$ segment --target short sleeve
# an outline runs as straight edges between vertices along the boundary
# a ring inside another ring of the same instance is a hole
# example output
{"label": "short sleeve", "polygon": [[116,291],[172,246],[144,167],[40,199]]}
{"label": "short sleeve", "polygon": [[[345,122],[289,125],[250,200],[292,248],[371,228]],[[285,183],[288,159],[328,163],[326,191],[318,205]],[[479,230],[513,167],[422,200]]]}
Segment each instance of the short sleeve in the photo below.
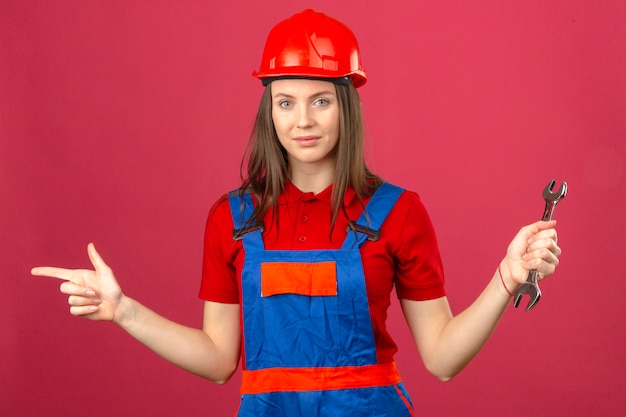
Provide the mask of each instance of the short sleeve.
{"label": "short sleeve", "polygon": [[445,296],[445,283],[443,267],[435,231],[428,212],[417,194],[406,190],[398,204],[400,213],[394,213],[395,219],[402,219],[398,225],[400,233],[400,244],[395,251],[396,261],[395,282],[397,294],[399,298],[419,301],[433,299]]}
{"label": "short sleeve", "polygon": [[240,302],[237,275],[234,263],[236,256],[238,243],[232,239],[233,222],[227,197],[224,196],[214,204],[209,213],[205,229],[201,286],[199,293],[199,297],[205,300],[210,301],[235,304]]}

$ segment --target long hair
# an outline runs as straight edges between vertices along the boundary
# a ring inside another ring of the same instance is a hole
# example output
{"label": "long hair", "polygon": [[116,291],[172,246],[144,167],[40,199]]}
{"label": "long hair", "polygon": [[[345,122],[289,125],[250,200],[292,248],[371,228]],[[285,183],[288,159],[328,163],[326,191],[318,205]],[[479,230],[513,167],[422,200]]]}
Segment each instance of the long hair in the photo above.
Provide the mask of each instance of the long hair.
{"label": "long hair", "polygon": [[[278,210],[278,197],[283,190],[288,171],[288,160],[286,151],[279,142],[272,119],[271,82],[266,88],[261,98],[254,125],[240,168],[242,183],[240,194],[251,190],[259,202],[248,222],[255,223],[262,220],[267,211],[272,208],[276,221]],[[353,84],[343,85],[335,84],[339,108],[339,138],[335,154],[336,174],[331,199],[331,223],[333,227],[340,211],[347,217],[344,201],[346,189],[351,186],[355,191],[357,197],[363,205],[363,198],[372,194],[382,183],[381,178],[374,174],[367,168],[364,157],[364,128],[360,97]],[[244,167],[248,168],[244,174]]]}

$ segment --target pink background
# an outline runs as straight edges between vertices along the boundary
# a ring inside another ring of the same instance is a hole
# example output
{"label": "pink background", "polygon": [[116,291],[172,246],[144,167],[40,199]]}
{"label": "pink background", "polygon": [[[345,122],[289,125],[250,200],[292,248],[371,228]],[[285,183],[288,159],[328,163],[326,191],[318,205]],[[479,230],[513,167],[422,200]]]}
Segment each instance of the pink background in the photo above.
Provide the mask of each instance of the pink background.
{"label": "pink background", "polygon": [[239,183],[239,163],[263,87],[249,75],[257,67],[267,31],[278,21],[311,5],[351,25],[360,41],[369,81],[361,90],[367,120],[367,157],[372,168],[390,181],[419,192],[433,217],[446,267],[449,297],[454,311],[463,310],[482,290],[519,226],[539,219],[544,205],[540,193],[550,179],[569,181],[570,193],[556,211],[563,253],[557,275],[542,284],[543,298],[531,313],[511,307],[488,345],[460,376],[450,383],[442,384],[425,372],[395,305],[389,321],[401,350],[396,359],[420,416],[625,416],[625,344],[626,206],[626,2],[569,0],[555,1],[270,1],[223,2],[193,1],[5,1],[0,2],[0,253],[2,288],[0,298],[0,415],[107,416],[231,416],[237,408],[239,375],[222,387],[186,373],[160,359],[113,325],[71,318],[56,280],[30,277],[29,269],[37,264],[89,267],[85,246],[92,240],[115,271],[125,291],[171,319],[193,326],[201,326],[202,302],[198,299],[203,229],[208,209],[216,198]]}

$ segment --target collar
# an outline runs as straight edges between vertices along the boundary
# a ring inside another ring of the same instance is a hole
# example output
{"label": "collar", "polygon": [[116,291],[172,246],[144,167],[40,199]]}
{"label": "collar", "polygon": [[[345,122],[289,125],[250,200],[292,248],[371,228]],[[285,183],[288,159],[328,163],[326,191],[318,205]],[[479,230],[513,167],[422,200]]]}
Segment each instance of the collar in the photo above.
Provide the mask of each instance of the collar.
{"label": "collar", "polygon": [[[291,181],[287,180],[283,191],[279,197],[279,205],[285,205],[300,201],[304,202],[318,200],[329,205],[329,207],[331,203],[332,191],[335,184],[332,184],[318,194],[315,194],[311,192],[304,192],[297,188]],[[352,187],[348,186],[344,196],[344,205],[348,206],[356,196],[356,192]]]}

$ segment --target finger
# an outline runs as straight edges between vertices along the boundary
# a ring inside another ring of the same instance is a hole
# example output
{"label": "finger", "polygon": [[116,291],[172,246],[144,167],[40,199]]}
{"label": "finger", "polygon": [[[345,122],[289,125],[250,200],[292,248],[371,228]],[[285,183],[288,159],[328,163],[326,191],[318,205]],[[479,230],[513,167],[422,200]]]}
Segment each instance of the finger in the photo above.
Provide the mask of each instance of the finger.
{"label": "finger", "polygon": [[525,256],[524,268],[530,270],[538,270],[542,275],[546,276],[552,274],[559,263],[558,256],[546,248],[541,248],[530,253]]}
{"label": "finger", "polygon": [[534,250],[524,255],[524,260],[528,263],[539,263],[543,261],[550,263],[558,264],[558,255],[550,249],[546,247],[541,247]]}
{"label": "finger", "polygon": [[531,268],[528,270],[536,270],[539,274],[539,279],[543,279],[551,275],[555,272],[557,266],[553,264],[545,262],[540,262],[536,264]]}
{"label": "finger", "polygon": [[539,279],[543,279],[553,274],[555,271],[558,264],[558,260],[557,259],[554,263],[550,262],[541,262],[537,268],[536,268],[539,273]]}
{"label": "finger", "polygon": [[529,237],[528,242],[529,243],[531,243],[538,240],[546,239],[550,239],[557,243],[558,239],[558,235],[557,230],[553,228],[549,228],[549,229],[542,230]]}
{"label": "finger", "polygon": [[527,226],[527,232],[529,233],[529,237],[543,232],[551,229],[555,229],[556,225],[556,220],[545,221],[541,220]]}
{"label": "finger", "polygon": [[70,309],[70,313],[75,316],[87,316],[94,313],[98,310],[98,306],[93,305],[90,305],[86,306],[71,306]]}
{"label": "finger", "polygon": [[537,222],[539,229],[541,230],[555,227],[557,223],[557,220],[553,219],[549,220],[541,220]]}
{"label": "finger", "polygon": [[82,285],[77,284],[71,281],[64,281],[60,286],[60,292],[67,295],[77,295],[87,297],[96,297],[96,291],[90,288],[85,287]]}
{"label": "finger", "polygon": [[556,255],[557,257],[561,254],[561,250],[556,241],[553,237],[547,237],[542,239],[534,240],[530,240],[527,247],[527,253],[532,253],[532,252],[544,249],[544,248]]}
{"label": "finger", "polygon": [[73,270],[61,268],[53,267],[36,267],[31,269],[31,274],[34,276],[42,276],[60,279],[63,280],[71,280],[73,275]]}
{"label": "finger", "polygon": [[71,306],[96,306],[100,304],[101,304],[102,300],[96,297],[86,297],[71,295],[73,296],[68,297],[68,304]]}
{"label": "finger", "polygon": [[93,243],[89,243],[87,248],[89,257],[92,264],[96,270],[105,270],[109,269],[108,265],[107,265],[97,251],[94,244]]}
{"label": "finger", "polygon": [[544,230],[550,229],[554,229],[556,227],[557,221],[555,220],[545,221],[541,220],[527,226],[527,232],[529,232],[530,236],[539,233]]}

